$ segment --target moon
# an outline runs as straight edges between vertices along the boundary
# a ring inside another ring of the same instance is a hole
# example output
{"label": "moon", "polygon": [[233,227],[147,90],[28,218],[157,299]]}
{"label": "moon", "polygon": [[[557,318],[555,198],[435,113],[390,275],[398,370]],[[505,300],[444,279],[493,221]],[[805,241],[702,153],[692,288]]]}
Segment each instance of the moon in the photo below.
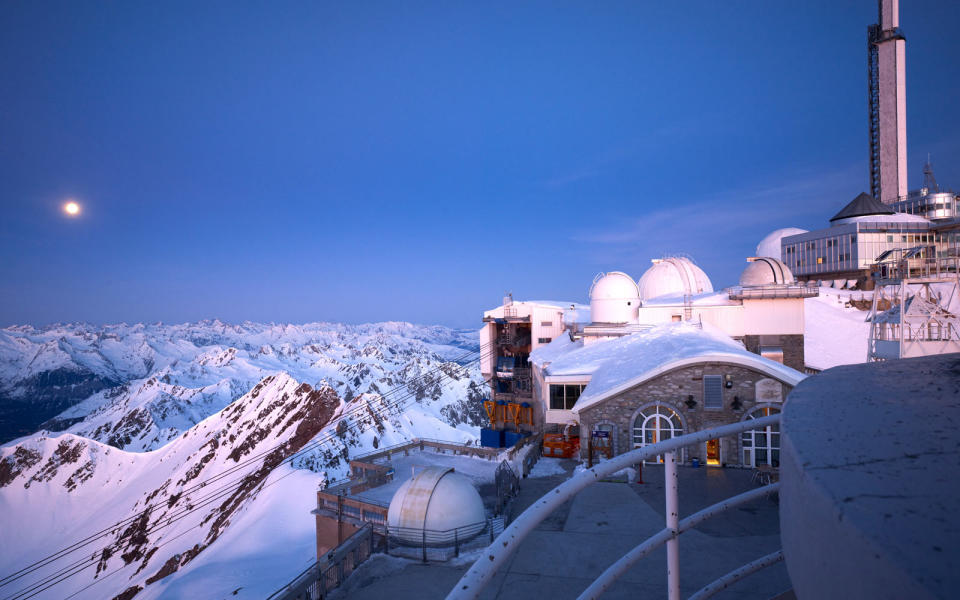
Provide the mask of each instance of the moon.
{"label": "moon", "polygon": [[80,206],[77,202],[73,201],[68,201],[63,205],[63,209],[65,213],[69,216],[77,216],[80,212]]}

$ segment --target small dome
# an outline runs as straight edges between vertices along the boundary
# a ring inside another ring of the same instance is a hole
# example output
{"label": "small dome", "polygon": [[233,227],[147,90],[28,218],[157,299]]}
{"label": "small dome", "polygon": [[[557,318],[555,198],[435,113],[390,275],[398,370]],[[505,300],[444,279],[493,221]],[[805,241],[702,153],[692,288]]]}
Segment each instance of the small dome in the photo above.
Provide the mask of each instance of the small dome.
{"label": "small dome", "polygon": [[763,257],[771,257],[782,261],[781,248],[781,242],[782,238],[800,234],[809,232],[809,231],[793,227],[789,227],[776,230],[767,235],[758,245],[756,249],[756,256]]}
{"label": "small dome", "polygon": [[639,280],[640,296],[644,300],[660,297],[675,297],[712,292],[713,288],[711,281],[704,271],[697,266],[692,260],[686,257],[669,257],[652,260],[652,265]]}
{"label": "small dome", "polygon": [[748,259],[749,263],[740,276],[740,286],[749,287],[771,285],[785,285],[795,283],[795,279],[789,268],[781,261],[775,258],[765,257]]}
{"label": "small dome", "polygon": [[640,296],[636,282],[627,274],[615,271],[604,274],[598,274],[590,289],[591,320],[596,323],[623,323],[636,322],[638,318],[638,311],[640,304]]}
{"label": "small dome", "polygon": [[448,467],[427,467],[402,484],[393,496],[388,509],[387,524],[394,536],[411,543],[422,543],[425,529],[428,543],[444,543],[455,527],[460,541],[473,536],[484,529],[486,516],[482,499],[469,479]]}

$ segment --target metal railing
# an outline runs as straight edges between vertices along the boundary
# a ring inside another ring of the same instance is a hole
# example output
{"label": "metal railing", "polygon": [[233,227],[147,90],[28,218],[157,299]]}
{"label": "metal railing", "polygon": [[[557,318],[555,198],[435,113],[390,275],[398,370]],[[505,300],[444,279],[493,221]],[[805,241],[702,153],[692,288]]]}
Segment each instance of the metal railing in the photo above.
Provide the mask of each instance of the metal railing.
{"label": "metal railing", "polygon": [[385,541],[384,550],[388,555],[419,559],[424,562],[433,561],[445,561],[458,556],[464,549],[479,549],[493,542],[504,529],[504,520],[500,517],[490,517],[483,521],[446,530],[438,530],[418,528],[392,527],[375,527],[375,531],[383,536]]}
{"label": "metal railing", "polygon": [[328,592],[340,586],[347,577],[375,551],[374,544],[373,527],[368,525],[356,532],[340,545],[329,552],[322,562],[315,563],[302,572],[292,581],[269,596],[266,600],[316,600],[327,597]]}
{"label": "metal railing", "polygon": [[800,285],[773,285],[773,286],[737,287],[731,288],[728,294],[729,298],[734,300],[751,299],[807,298],[819,296],[819,288]]}
{"label": "metal railing", "polygon": [[[680,436],[619,455],[592,468],[575,475],[540,498],[516,519],[483,554],[483,558],[474,563],[447,596],[447,600],[456,600],[479,597],[498,569],[504,566],[527,536],[559,507],[587,487],[616,472],[662,454],[665,467],[666,528],[637,546],[612,565],[580,595],[580,599],[597,598],[637,561],[659,546],[667,544],[668,599],[679,600],[680,586],[679,535],[707,519],[746,502],[779,490],[779,482],[726,499],[680,521],[679,516],[678,483],[676,464],[676,451],[682,448],[780,423],[781,415],[777,414]],[[700,600],[707,598],[742,578],[782,559],[782,554],[777,552],[752,562],[722,577],[699,591],[694,597]]]}

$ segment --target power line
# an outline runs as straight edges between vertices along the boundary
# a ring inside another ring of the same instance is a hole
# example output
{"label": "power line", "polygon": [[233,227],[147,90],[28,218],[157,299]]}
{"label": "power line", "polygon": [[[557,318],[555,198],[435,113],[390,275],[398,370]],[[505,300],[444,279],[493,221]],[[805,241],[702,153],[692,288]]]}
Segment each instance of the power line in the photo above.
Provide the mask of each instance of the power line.
{"label": "power line", "polygon": [[[407,393],[375,410],[368,405],[357,405],[330,420],[324,428],[354,416],[365,409],[371,412],[372,417],[380,416],[389,417],[390,411],[416,395],[418,391],[410,391],[408,387],[439,371],[440,380],[451,376],[438,366],[380,395],[381,400],[405,391]],[[148,506],[143,510],[99,532],[26,567],[0,580],[1,587],[54,562],[97,539],[134,521],[161,504],[157,503]],[[10,598],[22,599],[29,598],[81,572],[96,563],[97,555],[123,541],[118,539],[87,559],[82,559],[71,564],[18,592]],[[188,501],[188,507],[158,520],[157,524],[144,533],[148,534],[166,528],[239,488],[242,483],[251,473],[247,473],[233,483],[227,484],[199,499],[196,505]],[[235,471],[282,447],[284,442],[248,458],[227,470],[181,491],[182,496],[223,478]],[[461,367],[467,367],[481,360],[492,343],[481,345],[479,352],[471,351],[443,362],[447,364],[454,362]],[[328,434],[321,439],[312,441],[271,468],[271,472],[277,467],[294,459],[341,435],[334,432]],[[366,430],[363,421],[349,425],[347,431]],[[191,528],[156,547],[161,548],[194,528]],[[480,355],[468,362],[459,362],[474,354]],[[271,484],[278,482],[296,471],[292,471]],[[22,596],[35,590],[31,595]]]}
{"label": "power line", "polygon": [[[161,505],[161,502],[147,506],[137,513],[94,534],[21,569],[21,570],[0,579],[0,588],[12,582],[68,554],[119,528],[131,524],[146,513]],[[286,442],[283,442],[254,455],[223,471],[180,491],[182,496],[220,480],[284,446]],[[380,395],[382,399],[400,392],[436,371],[440,371],[441,377],[445,374],[439,366],[412,379],[402,386],[398,386]],[[364,405],[358,405],[332,419],[324,427],[337,423],[365,409]],[[478,352],[469,351],[443,363],[455,362],[462,367],[469,365],[480,360],[480,357],[464,363],[459,362],[465,358]],[[331,439],[333,435],[329,434],[324,440],[315,440],[300,450],[289,459],[310,450]],[[481,358],[485,347],[492,344],[484,344],[479,351]],[[408,399],[413,395],[409,393],[402,399]],[[387,405],[387,409],[391,408],[395,405]],[[235,481],[242,481],[243,477]]]}

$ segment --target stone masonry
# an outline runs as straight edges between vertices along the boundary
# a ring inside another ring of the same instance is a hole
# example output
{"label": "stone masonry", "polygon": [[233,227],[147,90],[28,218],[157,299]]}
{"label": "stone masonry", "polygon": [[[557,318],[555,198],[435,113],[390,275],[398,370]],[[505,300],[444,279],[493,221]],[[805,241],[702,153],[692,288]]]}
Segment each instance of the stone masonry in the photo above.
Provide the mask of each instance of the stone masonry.
{"label": "stone masonry", "polygon": [[[710,362],[676,369],[655,377],[580,413],[581,430],[581,454],[587,458],[589,434],[599,425],[613,425],[612,443],[615,454],[621,454],[634,448],[633,433],[634,420],[643,406],[659,403],[676,411],[682,418],[685,434],[712,427],[739,422],[757,406],[766,406],[781,409],[782,402],[756,402],[756,385],[759,380],[772,378],[765,374],[736,364]],[[731,388],[723,387],[723,409],[706,409],[703,400],[703,375],[711,375],[730,376]],[[721,461],[728,465],[741,465],[742,459],[739,436],[721,439]],[[682,454],[684,462],[696,456],[704,463],[704,446],[686,448]],[[778,380],[781,387],[781,398],[785,399],[793,387]],[[642,421],[636,423],[638,429]]]}

